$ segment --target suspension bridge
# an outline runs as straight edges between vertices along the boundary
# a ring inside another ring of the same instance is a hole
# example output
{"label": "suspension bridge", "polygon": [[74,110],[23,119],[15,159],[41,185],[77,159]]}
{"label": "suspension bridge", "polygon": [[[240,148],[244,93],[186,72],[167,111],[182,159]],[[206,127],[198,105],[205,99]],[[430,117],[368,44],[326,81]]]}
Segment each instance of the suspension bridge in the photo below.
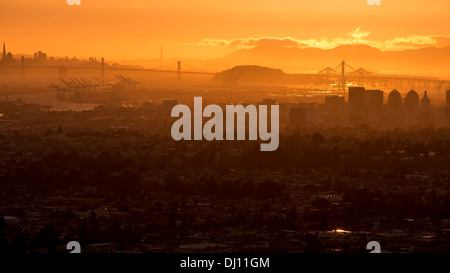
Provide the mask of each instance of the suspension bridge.
{"label": "suspension bridge", "polygon": [[[147,72],[170,73],[176,74],[178,80],[180,79],[182,74],[201,75],[213,75],[216,73],[201,70],[187,64],[183,63],[182,65],[192,70],[182,70],[181,60],[167,65],[154,68],[131,67],[125,66],[113,66],[105,65],[104,59],[103,57],[98,65],[87,65],[83,66],[73,65],[31,65],[25,64],[22,58],[20,65],[4,65],[0,68],[16,69],[20,69],[21,76],[25,76],[26,72],[31,69],[49,70],[57,72],[58,77],[63,78],[67,76],[69,72],[76,71],[84,70],[99,71],[102,78],[103,78],[106,71],[111,71],[124,72],[128,71],[133,72]],[[172,70],[171,67],[177,68]]]}
{"label": "suspension bridge", "polygon": [[[297,83],[308,83],[330,85],[339,93],[344,93],[349,84],[361,86],[383,87],[402,88],[400,87],[415,88],[432,88],[438,91],[450,87],[450,80],[442,80],[436,77],[413,76],[394,74],[385,74],[369,71],[363,68],[355,69],[343,60],[340,64],[334,67],[327,67],[315,73],[310,73],[288,74]],[[54,70],[57,74],[59,78],[66,78],[68,74],[78,70],[89,70],[100,71],[100,75],[103,80],[106,71],[113,71],[125,73],[130,72],[174,73],[177,79],[181,79],[182,74],[189,75],[215,75],[216,73],[202,70],[184,63],[183,64],[188,70],[182,68],[182,62],[179,61],[162,66],[153,68],[149,68],[105,65],[103,57],[98,64],[83,66],[59,65],[27,65],[22,59],[20,65],[2,66],[8,68],[20,69],[20,73],[24,76],[27,70],[35,69]]]}
{"label": "suspension bridge", "polygon": [[[331,67],[327,67],[319,71],[315,74],[301,74],[304,75],[308,75],[318,81],[326,84],[330,84],[338,88],[338,92],[345,92],[346,88],[346,85],[351,84],[362,86],[368,86],[391,87],[399,88],[403,87],[414,88],[432,88],[436,90],[441,90],[450,87],[450,81],[446,80],[442,80],[436,77],[413,76],[394,74],[383,74],[369,71],[363,68],[355,69],[343,60],[339,65],[333,68]],[[350,71],[345,71],[347,67]]]}

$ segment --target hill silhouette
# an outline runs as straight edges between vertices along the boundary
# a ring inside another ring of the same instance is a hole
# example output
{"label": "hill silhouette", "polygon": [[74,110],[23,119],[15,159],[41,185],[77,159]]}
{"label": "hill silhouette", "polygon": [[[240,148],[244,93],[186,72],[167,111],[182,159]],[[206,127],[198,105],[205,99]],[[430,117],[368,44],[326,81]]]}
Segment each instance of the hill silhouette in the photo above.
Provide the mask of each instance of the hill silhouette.
{"label": "hill silhouette", "polygon": [[264,67],[253,65],[246,65],[242,66],[236,66],[216,74],[211,81],[222,84],[227,85],[239,85],[246,84],[244,85],[275,84],[279,84],[286,83],[288,75],[279,69]]}

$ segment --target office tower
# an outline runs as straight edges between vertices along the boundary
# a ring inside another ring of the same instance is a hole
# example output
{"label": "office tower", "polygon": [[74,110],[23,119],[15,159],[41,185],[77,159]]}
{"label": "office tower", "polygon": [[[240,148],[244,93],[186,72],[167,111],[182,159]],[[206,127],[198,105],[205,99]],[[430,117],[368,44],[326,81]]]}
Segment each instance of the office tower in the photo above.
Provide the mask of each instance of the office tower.
{"label": "office tower", "polygon": [[404,121],[403,109],[402,104],[402,98],[400,92],[395,89],[390,92],[388,96],[387,109],[386,115],[387,119],[386,121],[386,125],[394,128],[402,125]]}
{"label": "office tower", "polygon": [[389,109],[392,110],[400,110],[402,105],[402,101],[401,94],[395,89],[391,91],[388,96],[388,100],[387,104]]}
{"label": "office tower", "polygon": [[444,110],[445,115],[447,123],[448,124],[450,124],[450,89],[446,91],[446,106]]}
{"label": "office tower", "polygon": [[366,118],[366,109],[365,88],[363,87],[349,87],[348,100],[349,110],[350,118],[349,116],[349,121],[353,124],[360,124],[365,122]]}
{"label": "office tower", "polygon": [[430,126],[432,123],[430,109],[430,99],[428,98],[427,91],[425,91],[423,96],[421,100],[420,110],[419,115],[419,121],[422,127],[423,126]]}
{"label": "office tower", "polygon": [[371,111],[378,111],[382,110],[384,98],[383,97],[383,91],[379,90],[366,90],[365,93],[365,104],[367,108]]}
{"label": "office tower", "polygon": [[45,62],[47,61],[47,54],[42,52],[43,51],[38,51],[37,58],[40,60],[38,61]]}
{"label": "office tower", "polygon": [[446,91],[446,107],[450,108],[450,89]]}
{"label": "office tower", "polygon": [[361,108],[365,106],[365,88],[363,87],[349,87],[348,101],[351,108]]}
{"label": "office tower", "polygon": [[407,94],[404,102],[406,110],[412,112],[417,111],[417,110],[419,106],[419,96],[416,91],[412,89]]}
{"label": "office tower", "polygon": [[427,91],[425,91],[424,94],[423,98],[421,100],[421,104],[422,108],[427,109],[430,107],[430,99],[428,98]]}
{"label": "office tower", "polygon": [[5,62],[6,60],[6,52],[5,43],[4,41],[3,48],[2,62]]}
{"label": "office tower", "polygon": [[345,102],[345,98],[341,96],[333,95],[335,96],[329,96],[325,97],[324,106],[327,111],[335,112],[340,111],[344,108]]}

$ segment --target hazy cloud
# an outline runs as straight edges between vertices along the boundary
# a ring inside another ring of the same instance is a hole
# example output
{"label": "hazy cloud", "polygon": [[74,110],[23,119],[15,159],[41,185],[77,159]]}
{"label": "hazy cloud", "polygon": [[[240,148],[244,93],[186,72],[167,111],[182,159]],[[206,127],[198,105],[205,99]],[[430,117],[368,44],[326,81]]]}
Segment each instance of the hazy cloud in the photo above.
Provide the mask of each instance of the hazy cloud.
{"label": "hazy cloud", "polygon": [[280,37],[259,37],[257,38],[243,38],[227,40],[225,39],[216,39],[212,38],[204,39],[197,43],[191,43],[187,45],[213,46],[239,46],[243,47],[266,46],[275,46],[298,47],[303,45],[299,41],[290,37],[278,38]]}
{"label": "hazy cloud", "polygon": [[362,44],[371,46],[383,50],[399,50],[433,46],[446,46],[450,45],[450,37],[435,35],[411,35],[404,37],[396,37],[390,40],[378,41],[368,39],[371,33],[367,31],[362,31],[359,27],[349,32],[345,38],[335,38],[330,40],[329,38],[301,40],[290,37],[262,37],[248,38],[226,39],[220,39],[212,38],[204,39],[196,43],[189,43],[186,45],[213,46],[225,46],[244,47],[267,46],[301,47],[313,47],[325,49],[330,49],[342,45],[358,45]]}
{"label": "hazy cloud", "polygon": [[361,31],[359,27],[354,30],[350,32],[349,33],[350,36],[355,39],[360,39],[366,37],[370,35],[370,32],[365,31]]}

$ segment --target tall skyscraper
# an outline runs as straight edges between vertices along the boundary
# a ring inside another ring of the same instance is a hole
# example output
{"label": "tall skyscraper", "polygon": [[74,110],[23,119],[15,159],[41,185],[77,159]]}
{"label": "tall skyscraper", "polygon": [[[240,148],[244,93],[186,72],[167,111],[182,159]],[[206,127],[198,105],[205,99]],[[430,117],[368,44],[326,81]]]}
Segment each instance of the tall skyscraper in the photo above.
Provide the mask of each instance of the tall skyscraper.
{"label": "tall skyscraper", "polygon": [[388,103],[387,103],[390,110],[400,110],[402,105],[402,101],[401,94],[395,89],[389,93],[388,99]]}
{"label": "tall skyscraper", "polygon": [[417,110],[419,106],[419,97],[416,91],[412,89],[407,94],[404,103],[407,111],[413,112],[417,111]]}
{"label": "tall skyscraper", "polygon": [[365,104],[368,109],[372,111],[379,111],[382,109],[384,100],[383,95],[383,91],[379,90],[366,90],[365,93]]}
{"label": "tall skyscraper", "polygon": [[3,48],[2,62],[5,62],[6,60],[6,56],[7,58],[6,53],[5,43],[4,41]]}
{"label": "tall skyscraper", "polygon": [[446,91],[446,107],[450,108],[450,89]]}
{"label": "tall skyscraper", "polygon": [[329,96],[325,97],[324,104],[326,110],[329,111],[334,112],[341,111],[344,107],[345,103],[345,99],[344,97],[335,95],[336,96]]}
{"label": "tall skyscraper", "polygon": [[450,90],[449,88],[446,92],[446,103],[445,114],[447,122],[447,124],[450,124]]}
{"label": "tall skyscraper", "polygon": [[421,100],[421,104],[422,108],[427,109],[430,107],[430,99],[428,98],[427,91],[425,91],[424,94],[423,98]]}
{"label": "tall skyscraper", "polygon": [[365,88],[363,87],[349,87],[348,101],[351,108],[361,108],[365,106]]}
{"label": "tall skyscraper", "polygon": [[390,92],[388,96],[387,109],[387,115],[386,124],[389,126],[394,128],[402,125],[404,121],[402,99],[400,92],[395,89]]}

